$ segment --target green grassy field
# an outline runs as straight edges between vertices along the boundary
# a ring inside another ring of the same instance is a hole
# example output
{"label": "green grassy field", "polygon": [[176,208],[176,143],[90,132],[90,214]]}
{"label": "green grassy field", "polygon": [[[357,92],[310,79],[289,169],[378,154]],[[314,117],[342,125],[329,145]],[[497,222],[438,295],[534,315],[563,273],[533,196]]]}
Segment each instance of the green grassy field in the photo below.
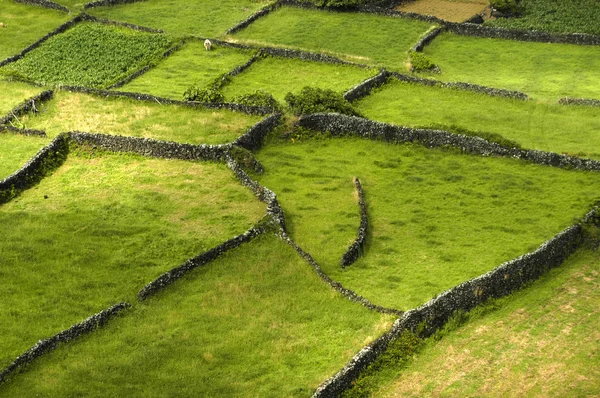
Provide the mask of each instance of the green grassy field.
{"label": "green grassy field", "polygon": [[561,97],[600,98],[600,46],[581,46],[565,44],[536,43],[462,36],[447,33],[441,35],[424,49],[424,53],[441,69],[442,73],[433,77],[446,81],[461,81],[525,92],[533,98],[547,102],[555,102]]}
{"label": "green grassy field", "polygon": [[87,0],[55,0],[57,1],[52,0],[55,2],[68,8],[71,12],[71,13],[75,13],[80,11],[84,11],[84,8],[83,8],[85,4],[91,2]]}
{"label": "green grassy field", "polygon": [[21,135],[9,133],[0,133],[0,180],[15,172],[22,166],[44,146],[50,141],[46,138],[32,137],[26,137]]}
{"label": "green grassy field", "polygon": [[[335,65],[284,58],[268,57],[257,62],[244,72],[232,78],[232,82],[224,87],[223,92],[226,98],[230,99],[239,95],[251,93],[259,89],[271,93],[273,97],[282,103],[285,103],[284,98],[289,91],[297,94],[304,86],[312,86],[344,92],[364,80],[379,73],[374,69],[364,69],[352,66],[342,65]],[[293,74],[288,73],[293,70]]]}
{"label": "green grassy field", "polygon": [[0,0],[0,22],[4,23],[8,27],[0,29],[0,60],[3,60],[18,53],[41,38],[42,37],[73,17],[74,16],[59,11],[51,10],[40,7],[25,5],[13,2],[12,0]]}
{"label": "green grassy field", "polygon": [[[272,143],[259,152],[258,157],[265,169],[265,174],[259,178],[261,183],[276,192],[286,214],[286,223],[294,240],[314,257],[330,277],[380,305],[407,310],[425,302],[437,294],[464,281],[482,274],[506,261],[532,250],[583,216],[598,197],[600,175],[539,166],[502,158],[481,158],[428,149],[414,145],[396,145],[357,139],[304,140],[294,143]],[[359,214],[352,182],[353,175],[360,179],[364,189],[368,208],[370,231],[364,256],[351,266],[342,270],[340,264],[342,255],[356,235],[359,224]]]}
{"label": "green grassy field", "polygon": [[384,66],[396,70],[404,70],[408,51],[428,29],[431,25],[427,23],[414,20],[353,13],[349,14],[291,8],[282,8],[255,22],[232,37],[236,40],[245,43],[274,45],[328,53],[357,63]]}
{"label": "green grassy field", "polygon": [[63,347],[34,363],[28,371],[3,387],[3,392],[11,396],[69,396],[81,394],[87,396],[137,396],[154,397],[170,395],[185,396],[273,397],[290,396],[309,396],[321,381],[339,369],[365,344],[375,338],[390,326],[390,317],[372,312],[347,300],[323,283],[309,266],[287,245],[272,235],[262,237],[229,253],[205,267],[192,273],[144,304],[139,304],[102,330]]}
{"label": "green grassy field", "polygon": [[81,23],[62,34],[52,37],[25,57],[0,69],[0,74],[16,75],[24,79],[28,79],[38,84],[49,85],[71,85],[103,88],[126,77],[164,52],[171,44],[170,39],[163,35],[146,33],[120,27],[89,23]]}
{"label": "green grassy field", "polygon": [[16,82],[11,82],[0,78],[0,90],[2,94],[0,97],[0,117],[3,117],[15,107],[27,99],[32,97],[40,93],[42,89],[24,83]]}
{"label": "green grassy field", "polygon": [[155,95],[179,100],[183,100],[183,93],[193,84],[199,87],[205,87],[214,79],[223,74],[231,71],[237,66],[245,63],[252,56],[252,52],[236,50],[224,47],[213,46],[211,51],[206,51],[202,43],[198,41],[190,41],[182,48],[167,58],[158,65],[118,90],[147,93]]}
{"label": "green grassy field", "polygon": [[255,116],[227,110],[192,108],[115,98],[108,99],[79,93],[63,92],[56,93],[54,100],[43,105],[39,113],[21,118],[26,127],[45,130],[49,136],[56,136],[61,132],[80,131],[149,138],[196,144],[221,144],[233,141],[241,135],[251,126],[261,120],[261,116]]}
{"label": "green grassy field", "polygon": [[524,0],[521,2],[524,9],[522,15],[516,18],[501,18],[494,20],[486,21],[490,25],[525,30],[540,30],[552,32],[567,33],[585,33],[589,34],[600,35],[600,3],[596,1],[582,0],[564,0],[558,1],[536,0]]}
{"label": "green grassy field", "polygon": [[96,8],[89,10],[92,15],[164,30],[174,35],[198,35],[204,37],[215,37],[223,35],[227,29],[232,27],[263,7],[269,4],[269,1],[261,0],[149,0],[144,2]]}
{"label": "green grassy field", "polygon": [[373,397],[500,396],[567,396],[571,397],[596,396],[600,393],[599,351],[600,259],[597,251],[583,250],[577,253],[560,268],[552,271],[527,289],[495,303],[496,310],[484,315],[475,316],[456,330],[444,334],[440,342],[431,341],[405,369],[388,372],[388,377],[396,374],[393,381],[387,381]]}
{"label": "green grassy field", "polygon": [[572,106],[515,100],[499,97],[493,97],[462,90],[433,87],[394,81],[358,102],[357,107],[366,117],[383,122],[409,126],[426,126],[434,124],[456,125],[470,130],[497,133],[520,144],[524,148],[580,155],[600,159],[600,113],[595,107]]}
{"label": "green grassy field", "polygon": [[119,301],[132,301],[140,288],[164,272],[246,230],[264,215],[265,208],[245,187],[241,186],[224,165],[178,161],[153,160],[134,156],[109,154],[89,159],[83,150],[81,156],[73,155],[55,173],[11,202],[0,207],[0,224],[13,226],[4,229],[0,243],[0,259],[2,278],[0,291],[4,304],[0,309],[0,368],[5,366],[40,339],[48,337]]}

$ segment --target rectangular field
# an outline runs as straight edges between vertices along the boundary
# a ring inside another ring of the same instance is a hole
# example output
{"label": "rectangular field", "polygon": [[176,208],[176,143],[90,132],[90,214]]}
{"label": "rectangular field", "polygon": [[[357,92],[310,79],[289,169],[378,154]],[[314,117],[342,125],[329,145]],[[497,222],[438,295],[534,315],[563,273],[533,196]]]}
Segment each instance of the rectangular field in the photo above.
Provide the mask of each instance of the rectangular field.
{"label": "rectangular field", "polygon": [[[275,191],[286,214],[286,223],[294,240],[314,257],[329,276],[377,304],[407,310],[422,304],[441,292],[462,282],[480,275],[507,261],[534,249],[584,215],[599,197],[600,173],[568,171],[556,168],[539,166],[510,159],[477,157],[424,148],[418,145],[396,145],[350,138],[341,139],[303,140],[287,143],[274,143],[262,149],[258,156],[265,170],[259,182]],[[341,269],[340,259],[356,235],[359,225],[359,212],[352,182],[354,176],[359,178],[365,191],[370,230],[365,253],[354,265]]]}
{"label": "rectangular field", "polygon": [[225,31],[248,17],[270,2],[265,0],[148,0],[148,1],[102,7],[91,9],[90,13],[96,16],[163,30],[171,34],[180,36],[191,35],[215,38],[223,35]]}
{"label": "rectangular field", "polygon": [[133,301],[139,289],[162,273],[246,230],[264,215],[265,207],[221,164],[158,160],[127,155],[107,154],[97,158],[83,148],[78,154],[71,154],[66,163],[36,186],[0,208],[0,225],[11,225],[4,229],[0,243],[0,259],[2,278],[0,289],[3,304],[0,309],[0,369],[4,367],[39,340],[50,336],[95,313],[121,301]]}
{"label": "rectangular field", "polygon": [[484,0],[415,0],[394,8],[399,11],[414,13],[425,15],[431,15],[450,22],[462,22],[474,16],[483,12],[488,6],[489,2]]}
{"label": "rectangular field", "polygon": [[379,72],[375,69],[366,69],[344,65],[336,65],[292,59],[273,57],[268,57],[255,63],[242,73],[232,78],[232,82],[225,86],[223,90],[225,96],[229,101],[235,96],[251,93],[258,89],[268,92],[281,103],[285,103],[284,98],[288,92],[298,93],[303,87],[310,86],[342,92],[346,91],[362,81],[374,76]]}
{"label": "rectangular field", "polygon": [[213,45],[211,51],[206,51],[201,42],[193,40],[185,44],[183,48],[177,51],[164,60],[158,65],[126,85],[117,89],[121,91],[148,93],[156,96],[182,100],[184,92],[191,86],[205,87],[214,79],[225,73],[232,71],[235,67],[244,64],[252,56],[252,52],[239,50]]}
{"label": "rectangular field", "polygon": [[403,83],[395,80],[358,103],[358,109],[368,118],[398,125],[426,127],[435,124],[455,125],[469,130],[496,133],[506,138],[519,143],[524,148],[573,154],[600,159],[600,113],[596,107],[566,106],[555,104],[547,104],[496,97],[455,89],[432,87],[416,84]]}
{"label": "rectangular field", "polygon": [[261,120],[261,116],[249,115],[239,112],[172,105],[162,105],[157,103],[115,98],[108,99],[79,93],[63,92],[56,93],[55,99],[44,105],[39,113],[22,118],[27,127],[46,130],[49,136],[55,136],[62,132],[79,131],[148,138],[196,144],[219,144],[231,142],[240,136],[251,126]]}
{"label": "rectangular field", "polygon": [[193,272],[144,304],[138,304],[101,330],[62,347],[40,359],[27,370],[2,388],[10,397],[28,394],[48,396],[83,395],[89,397],[123,396],[169,396],[173,394],[189,397],[258,397],[309,396],[322,381],[336,372],[361,348],[389,328],[392,318],[371,311],[344,298],[319,279],[311,267],[280,239],[270,234],[236,249],[204,267]]}
{"label": "rectangular field", "polygon": [[447,33],[439,36],[429,45],[425,47],[424,52],[441,70],[441,74],[431,76],[444,81],[460,81],[524,92],[533,98],[548,102],[557,102],[560,97],[591,98],[600,99],[600,46],[523,42],[508,40],[471,37]]}
{"label": "rectangular field", "polygon": [[284,7],[258,20],[245,29],[234,35],[233,39],[245,43],[282,46],[316,52],[325,52],[357,63],[388,67],[395,70],[404,69],[408,51],[429,28],[431,24],[425,22],[409,19],[379,16],[361,13],[332,12]]}

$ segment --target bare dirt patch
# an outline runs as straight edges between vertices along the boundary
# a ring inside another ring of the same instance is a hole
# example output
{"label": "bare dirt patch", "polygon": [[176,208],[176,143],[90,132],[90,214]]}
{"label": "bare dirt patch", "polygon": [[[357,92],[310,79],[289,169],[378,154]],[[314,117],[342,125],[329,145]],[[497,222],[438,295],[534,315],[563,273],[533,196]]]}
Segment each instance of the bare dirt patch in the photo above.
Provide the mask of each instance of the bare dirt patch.
{"label": "bare dirt patch", "polygon": [[483,0],[464,0],[460,1],[446,0],[417,0],[417,1],[406,3],[396,8],[397,11],[416,13],[426,15],[432,15],[451,22],[462,22],[474,16],[483,12],[487,7],[487,2]]}

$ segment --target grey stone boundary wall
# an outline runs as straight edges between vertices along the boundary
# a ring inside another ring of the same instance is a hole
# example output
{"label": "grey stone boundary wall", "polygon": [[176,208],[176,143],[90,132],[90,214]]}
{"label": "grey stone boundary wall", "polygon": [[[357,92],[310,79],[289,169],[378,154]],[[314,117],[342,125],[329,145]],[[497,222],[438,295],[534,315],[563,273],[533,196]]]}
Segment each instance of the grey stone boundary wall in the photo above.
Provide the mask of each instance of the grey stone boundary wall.
{"label": "grey stone boundary wall", "polygon": [[445,22],[446,29],[451,32],[460,35],[491,38],[495,38],[520,41],[569,44],[586,45],[600,45],[600,36],[596,35],[582,34],[578,33],[568,34],[548,33],[534,30],[530,31],[509,29],[485,26],[469,23],[455,23]]}
{"label": "grey stone boundary wall", "polygon": [[368,223],[367,208],[363,189],[359,179],[355,177],[353,180],[358,197],[358,201],[360,212],[360,223],[357,235],[357,237],[344,254],[341,259],[341,264],[342,268],[352,265],[359,257],[363,251],[367,236]]}
{"label": "grey stone boundary wall", "polygon": [[20,53],[13,56],[7,58],[0,62],[0,67],[5,65],[16,61],[24,57],[28,53],[38,47],[51,37],[59,34],[64,32],[76,24],[83,20],[83,16],[79,15],[71,20],[64,23],[51,32],[47,34],[40,39],[24,49]]}
{"label": "grey stone boundary wall", "polygon": [[55,349],[59,344],[68,342],[77,338],[82,335],[90,333],[99,328],[103,327],[109,320],[122,311],[130,307],[130,303],[122,302],[87,318],[83,322],[75,324],[69,328],[49,338],[39,341],[32,347],[13,361],[13,362],[0,372],[0,384],[6,381],[9,376],[25,366],[32,362],[37,358]]}
{"label": "grey stone boundary wall", "polygon": [[265,232],[264,228],[258,228],[254,227],[244,233],[233,238],[187,261],[183,264],[164,273],[156,279],[145,286],[140,290],[137,296],[140,301],[142,301],[162,290],[184,276],[189,272],[196,268],[206,265],[230,250],[250,241]]}
{"label": "grey stone boundary wall", "polygon": [[496,143],[490,142],[482,138],[450,133],[442,130],[422,129],[396,126],[353,116],[349,116],[332,113],[318,113],[310,115],[303,116],[298,120],[297,125],[306,128],[318,131],[327,131],[334,136],[351,135],[369,139],[393,143],[415,142],[429,148],[452,147],[464,153],[482,156],[494,156],[518,159],[528,161],[535,164],[563,168],[591,171],[600,171],[600,161],[569,156],[550,152],[504,147]]}
{"label": "grey stone boundary wall", "polygon": [[40,6],[46,8],[53,9],[69,13],[71,11],[66,7],[64,6],[54,2],[47,0],[13,0],[16,2],[29,5],[33,5]]}
{"label": "grey stone boundary wall", "polygon": [[63,163],[69,151],[69,143],[66,135],[59,135],[52,140],[49,144],[41,149],[24,165],[19,170],[0,181],[0,204],[7,202],[17,195],[17,194],[34,185],[49,171],[48,168],[53,169]]}
{"label": "grey stone boundary wall", "polygon": [[6,133],[6,132],[18,134],[25,136],[27,136],[47,137],[47,136],[46,132],[42,130],[30,129],[22,129],[11,126],[5,125],[0,125],[0,133]]}
{"label": "grey stone boundary wall", "polygon": [[[408,311],[394,323],[390,331],[359,351],[343,369],[319,386],[312,397],[337,397],[352,386],[352,382],[358,378],[361,371],[365,369],[385,351],[389,344],[406,331],[417,333],[422,337],[428,337],[445,324],[457,310],[468,311],[490,299],[503,297],[519,289],[538,278],[552,268],[560,266],[580,245],[583,240],[583,229],[580,223],[566,229],[544,243],[534,251],[504,263],[493,270],[473,279],[462,283],[444,292],[418,308]],[[591,221],[596,209],[583,218]]]}
{"label": "grey stone boundary wall", "polygon": [[134,3],[136,2],[147,1],[145,0],[97,0],[99,1],[94,1],[87,3],[84,5],[84,9],[94,8],[97,7],[104,6],[108,6],[122,4]]}
{"label": "grey stone boundary wall", "polygon": [[422,52],[425,46],[429,44],[439,35],[446,30],[445,27],[438,27],[429,31],[423,35],[413,47],[412,51],[418,52]]}
{"label": "grey stone boundary wall", "polygon": [[391,75],[391,73],[385,70],[381,70],[379,74],[364,81],[355,86],[343,94],[343,95],[346,100],[351,102],[367,96],[371,93],[372,90],[376,88],[381,86],[386,83]]}
{"label": "grey stone boundary wall", "polygon": [[566,97],[559,100],[559,104],[564,105],[573,105],[592,106],[596,106],[596,107],[600,106],[600,100],[594,99],[574,98],[570,98]]}
{"label": "grey stone boundary wall", "polygon": [[435,86],[445,88],[456,88],[475,92],[492,96],[497,96],[523,100],[528,100],[529,98],[527,94],[517,91],[498,89],[480,85],[462,82],[449,82],[447,83],[432,79],[428,79],[404,74],[396,72],[391,72],[389,75],[401,81],[420,84],[430,86]]}
{"label": "grey stone boundary wall", "polygon": [[27,99],[18,105],[14,108],[5,116],[0,119],[0,125],[4,125],[9,123],[13,120],[28,113],[33,112],[31,111],[37,112],[37,107],[43,103],[52,99],[54,94],[52,90],[44,91],[37,95]]}
{"label": "grey stone boundary wall", "polygon": [[226,31],[225,34],[232,34],[236,32],[245,28],[258,19],[268,14],[279,7],[278,2],[271,4],[266,6],[256,12],[247,18]]}
{"label": "grey stone boundary wall", "polygon": [[128,98],[140,101],[156,102],[160,104],[173,105],[211,109],[225,109],[256,115],[267,115],[272,113],[271,109],[262,107],[228,103],[205,103],[193,101],[183,101],[153,96],[154,95],[132,92],[113,91],[74,86],[62,86],[61,89],[71,92],[75,92],[104,97]]}
{"label": "grey stone boundary wall", "polygon": [[245,134],[236,139],[233,143],[233,145],[239,146],[251,151],[259,150],[262,146],[266,135],[279,125],[282,115],[281,113],[275,113],[260,121],[249,129]]}
{"label": "grey stone boundary wall", "polygon": [[135,30],[144,32],[153,33],[166,33],[160,29],[151,28],[129,23],[112,20],[107,19],[93,16],[83,12],[79,15],[85,20],[90,22],[94,22],[101,23],[106,25],[110,25],[124,27]]}

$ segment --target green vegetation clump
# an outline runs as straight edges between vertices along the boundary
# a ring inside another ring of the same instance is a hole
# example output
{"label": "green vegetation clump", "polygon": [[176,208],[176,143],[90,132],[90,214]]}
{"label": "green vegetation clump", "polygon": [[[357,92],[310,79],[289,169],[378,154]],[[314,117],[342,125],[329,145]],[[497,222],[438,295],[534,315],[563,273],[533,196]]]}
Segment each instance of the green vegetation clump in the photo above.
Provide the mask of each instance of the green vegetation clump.
{"label": "green vegetation clump", "polygon": [[425,55],[421,52],[414,52],[414,51],[410,53],[410,62],[411,68],[410,66],[411,71],[438,71],[439,69],[431,60],[430,58]]}
{"label": "green vegetation clump", "polygon": [[342,94],[333,90],[323,89],[307,86],[302,89],[299,94],[296,95],[290,92],[285,96],[285,100],[292,111],[296,115],[324,112],[334,112],[348,115],[359,116],[358,112],[353,108],[352,104],[344,98]]}
{"label": "green vegetation clump", "polygon": [[519,14],[521,10],[520,3],[522,2],[519,0],[491,0],[490,3],[491,7],[507,16],[515,16]]}
{"label": "green vegetation clump", "polygon": [[210,86],[206,88],[200,88],[196,85],[192,85],[184,92],[183,96],[184,100],[189,101],[196,101],[206,103],[221,103],[225,102],[225,98],[221,91],[219,87]]}
{"label": "green vegetation clump", "polygon": [[282,111],[283,107],[279,103],[271,94],[266,92],[262,90],[256,90],[253,92],[248,94],[244,94],[233,98],[232,102],[244,105],[253,106],[257,106],[264,107],[272,109],[276,111]]}
{"label": "green vegetation clump", "polygon": [[146,33],[120,27],[91,23],[82,23],[57,36],[53,36],[22,59],[0,69],[0,73],[8,73],[39,84],[50,85],[71,85],[104,88],[129,75],[141,67],[150,63],[172,43],[166,35]]}
{"label": "green vegetation clump", "polygon": [[539,30],[560,33],[583,33],[596,35],[600,35],[600,2],[596,0],[562,0],[558,1],[538,0],[520,0],[520,5],[521,15],[517,18],[502,18],[487,21],[486,24],[502,27],[525,30]]}

